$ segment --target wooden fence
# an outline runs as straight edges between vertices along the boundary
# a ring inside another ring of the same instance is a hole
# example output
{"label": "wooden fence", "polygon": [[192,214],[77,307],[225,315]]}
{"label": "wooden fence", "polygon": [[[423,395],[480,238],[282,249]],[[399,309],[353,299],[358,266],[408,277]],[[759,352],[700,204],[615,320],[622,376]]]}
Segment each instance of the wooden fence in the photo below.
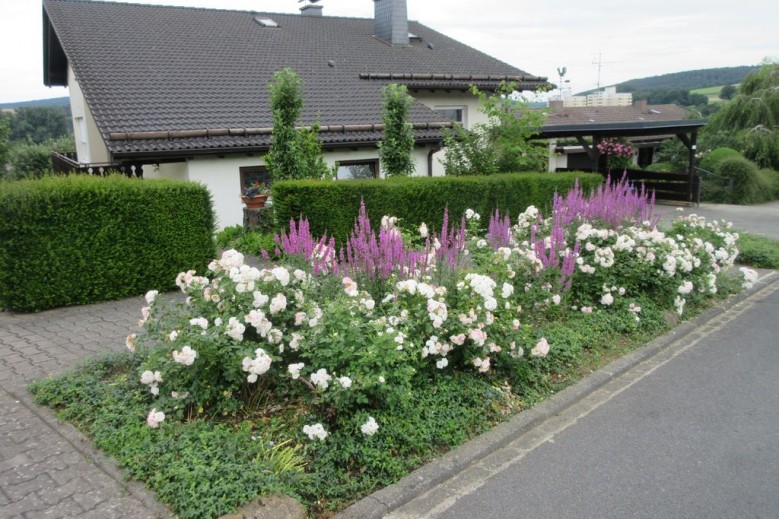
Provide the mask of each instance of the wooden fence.
{"label": "wooden fence", "polygon": [[[624,171],[629,182],[638,188],[643,185],[647,192],[654,191],[656,200],[677,201],[696,203],[700,203],[700,176],[696,173],[692,178],[692,185],[690,185],[690,176],[686,173],[670,173],[628,169]],[[621,179],[622,173],[611,172],[611,177]],[[557,171],[572,171],[566,168],[558,168]],[[604,176],[608,176],[609,172],[601,172]]]}

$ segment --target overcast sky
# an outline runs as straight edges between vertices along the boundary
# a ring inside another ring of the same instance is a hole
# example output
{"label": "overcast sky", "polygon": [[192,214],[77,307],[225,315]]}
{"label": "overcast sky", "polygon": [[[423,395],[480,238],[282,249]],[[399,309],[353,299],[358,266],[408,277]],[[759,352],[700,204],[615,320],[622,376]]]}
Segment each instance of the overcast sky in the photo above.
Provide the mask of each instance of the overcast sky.
{"label": "overcast sky", "polygon": [[[499,0],[408,0],[409,17],[532,74],[545,76],[557,84],[557,67],[566,67],[573,92],[594,88],[598,81],[598,67],[594,62],[601,61],[599,85],[604,86],[635,78],[694,69],[759,64],[765,57],[779,57],[779,2],[771,0],[654,0],[650,2],[629,0],[559,0],[555,1]],[[0,0],[0,103],[64,96],[68,89],[44,87],[42,77],[41,1],[37,0]],[[296,12],[301,4],[296,0],[141,0],[135,3],[177,5],[274,12]],[[364,17],[373,17],[373,2],[369,0],[320,0],[325,15]]]}

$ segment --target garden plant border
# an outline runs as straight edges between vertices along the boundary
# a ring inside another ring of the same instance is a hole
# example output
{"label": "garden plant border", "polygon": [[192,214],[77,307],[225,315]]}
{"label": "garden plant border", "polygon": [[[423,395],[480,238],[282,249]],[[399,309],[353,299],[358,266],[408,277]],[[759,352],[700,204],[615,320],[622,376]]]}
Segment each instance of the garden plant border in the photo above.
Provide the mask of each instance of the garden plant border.
{"label": "garden plant border", "polygon": [[643,346],[611,362],[558,393],[521,412],[505,422],[416,470],[396,483],[367,496],[336,515],[333,519],[379,519],[456,475],[477,461],[495,452],[550,418],[561,413],[613,380],[645,361],[661,353],[677,342],[692,336],[695,332],[743,301],[761,294],[779,282],[779,271],[760,270],[760,277],[753,287],[728,298],[689,320],[680,323],[667,333],[649,342]]}

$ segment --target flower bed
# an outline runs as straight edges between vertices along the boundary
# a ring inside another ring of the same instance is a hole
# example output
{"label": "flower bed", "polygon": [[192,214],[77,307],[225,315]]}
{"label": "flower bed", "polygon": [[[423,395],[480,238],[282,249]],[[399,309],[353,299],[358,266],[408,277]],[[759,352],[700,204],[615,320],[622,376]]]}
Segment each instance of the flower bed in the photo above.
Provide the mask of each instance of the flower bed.
{"label": "flower bed", "polygon": [[[146,479],[180,515],[197,517],[223,513],[255,496],[279,489],[300,496],[315,513],[326,513],[379,486],[395,481],[415,466],[527,405],[580,363],[585,350],[601,341],[643,336],[663,331],[667,308],[683,316],[689,307],[704,304],[721,288],[721,275],[735,261],[737,235],[694,216],[678,221],[668,234],[654,228],[652,200],[619,182],[586,196],[579,189],[555,200],[553,214],[546,219],[532,206],[512,220],[495,213],[484,236],[478,230],[479,215],[469,210],[455,227],[445,218],[441,230],[402,230],[397,219],[387,216],[376,234],[363,210],[350,241],[338,252],[330,239],[312,237],[304,220],[277,240],[286,264],[260,270],[246,265],[242,254],[228,250],[201,276],[192,271],[181,273],[175,282],[186,295],[186,302],[171,306],[149,291],[140,323],[147,333],[126,339],[134,357],[123,360],[118,381],[131,403],[121,403],[122,418],[112,415],[125,437],[139,434],[146,448],[177,451],[176,439],[207,423],[222,432],[231,427],[239,437],[263,444],[245,448],[247,456],[270,471],[251,491],[242,483],[206,511],[170,489],[186,486],[188,478],[158,465],[151,474],[140,462],[137,441],[123,446],[114,428],[103,428],[98,417],[75,416],[96,437],[96,443],[116,455],[135,477]],[[45,384],[35,388],[44,404],[73,406],[71,398],[53,397]],[[744,270],[744,286],[754,281],[754,271]]]}

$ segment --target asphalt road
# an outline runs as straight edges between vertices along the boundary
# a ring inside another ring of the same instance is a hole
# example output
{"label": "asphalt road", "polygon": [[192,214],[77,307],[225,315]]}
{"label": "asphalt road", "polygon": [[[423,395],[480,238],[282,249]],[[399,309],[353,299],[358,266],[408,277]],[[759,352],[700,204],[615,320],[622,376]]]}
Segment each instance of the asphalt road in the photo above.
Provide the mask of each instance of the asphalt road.
{"label": "asphalt road", "polygon": [[753,297],[734,306],[701,329],[693,338],[682,340],[642,364],[478,464],[390,514],[391,518],[445,518],[449,519],[594,518],[779,518],[779,318],[779,287],[776,282]]}
{"label": "asphalt road", "polygon": [[735,229],[747,231],[776,239],[779,239],[779,200],[768,203],[744,206],[740,205],[712,204],[701,204],[697,207],[681,207],[682,211],[677,211],[677,206],[661,204],[656,204],[656,211],[663,213],[661,227],[665,226],[679,215],[686,215],[694,213],[704,217],[708,220],[715,220],[724,219],[733,223]]}

